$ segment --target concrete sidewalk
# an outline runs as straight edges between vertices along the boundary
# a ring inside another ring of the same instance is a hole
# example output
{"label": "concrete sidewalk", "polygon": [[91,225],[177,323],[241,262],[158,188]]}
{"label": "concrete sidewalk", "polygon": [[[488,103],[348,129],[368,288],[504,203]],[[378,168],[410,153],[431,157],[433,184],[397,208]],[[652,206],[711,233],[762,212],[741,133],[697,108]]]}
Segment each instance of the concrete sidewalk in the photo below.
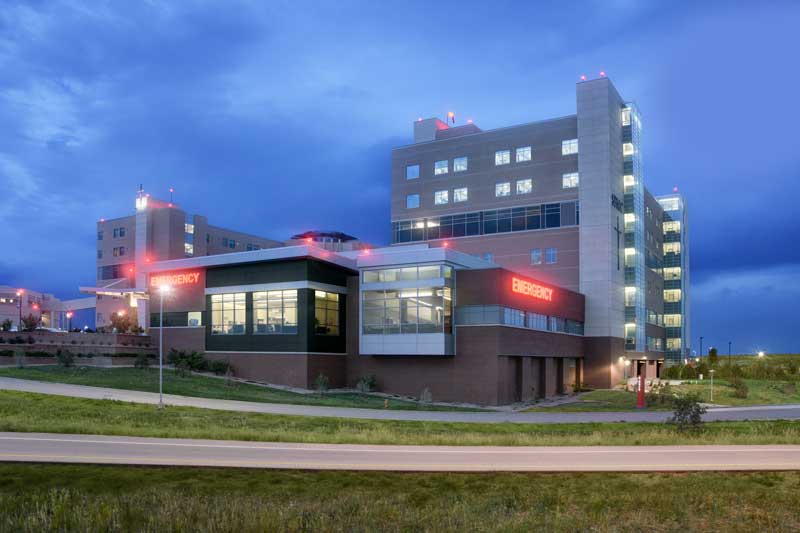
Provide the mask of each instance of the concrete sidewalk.
{"label": "concrete sidewalk", "polygon": [[[575,412],[565,413],[477,412],[388,410],[281,404],[203,398],[173,395],[164,395],[164,402],[168,405],[234,411],[289,415],[390,420],[479,423],[587,423],[610,422],[664,422],[672,413],[662,411],[642,412]],[[11,390],[83,398],[120,401],[147,404],[158,404],[158,394],[154,393],[78,385],[55,383],[0,377],[0,390]],[[783,419],[800,420],[800,404],[787,405],[738,407],[709,409],[703,419],[708,421],[723,420],[768,420]]]}

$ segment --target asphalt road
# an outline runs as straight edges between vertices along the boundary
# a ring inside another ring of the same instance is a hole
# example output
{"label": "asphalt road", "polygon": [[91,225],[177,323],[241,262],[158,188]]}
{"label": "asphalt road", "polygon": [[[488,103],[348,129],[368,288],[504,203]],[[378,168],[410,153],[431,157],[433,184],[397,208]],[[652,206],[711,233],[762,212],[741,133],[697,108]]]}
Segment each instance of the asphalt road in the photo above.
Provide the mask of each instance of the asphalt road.
{"label": "asphalt road", "polygon": [[0,433],[0,461],[11,462],[83,463],[98,464],[201,466],[320,470],[442,471],[453,472],[608,472],[787,470],[800,470],[800,445],[735,446],[512,447],[471,447],[344,445],[276,443],[50,434]]}
{"label": "asphalt road", "polygon": [[[202,398],[173,395],[164,395],[166,405],[206,408],[219,410],[291,415],[354,418],[384,420],[406,420],[477,423],[561,423],[626,422],[663,422],[672,414],[664,411],[628,412],[532,413],[494,411],[478,412],[390,410],[279,404]],[[83,398],[113,400],[149,404],[158,404],[158,394],[145,392],[17,379],[0,376],[0,389],[40,393]],[[800,419],[800,405],[789,405],[718,408],[710,409],[703,418],[708,421],[723,420],[749,420]]]}

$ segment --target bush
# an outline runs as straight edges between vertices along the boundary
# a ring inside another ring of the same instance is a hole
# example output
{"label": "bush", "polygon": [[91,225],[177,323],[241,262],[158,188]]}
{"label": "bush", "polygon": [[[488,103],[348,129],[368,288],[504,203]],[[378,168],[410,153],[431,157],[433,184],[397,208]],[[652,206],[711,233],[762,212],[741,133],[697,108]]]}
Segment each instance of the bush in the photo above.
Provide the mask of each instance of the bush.
{"label": "bush", "polygon": [[40,318],[33,315],[34,314],[29,314],[26,316],[22,317],[22,331],[28,332],[33,331],[39,326]]}
{"label": "bush", "polygon": [[25,353],[26,356],[31,357],[52,357],[55,355],[49,352],[38,350],[35,351],[29,351]]}
{"label": "bush", "polygon": [[150,365],[150,357],[146,354],[138,354],[134,362],[134,367],[138,369],[147,369]]}
{"label": "bush", "polygon": [[667,420],[667,424],[673,424],[678,432],[699,432],[702,428],[702,415],[706,413],[706,408],[700,405],[700,400],[698,396],[693,394],[689,394],[675,397],[673,401],[674,409],[674,415]]}
{"label": "bush", "polygon": [[671,365],[662,371],[662,379],[673,379],[675,380],[680,379],[681,373],[681,365]]}
{"label": "bush", "polygon": [[207,369],[217,375],[227,375],[228,372],[231,366],[229,362],[221,360],[211,360],[207,362]]}
{"label": "bush", "polygon": [[188,371],[204,371],[208,369],[208,362],[202,354],[194,351],[190,352],[183,351],[181,350],[171,349],[167,358],[167,362],[172,365],[181,373],[185,373]]}
{"label": "bush", "polygon": [[328,391],[330,382],[328,377],[320,373],[315,380],[315,388],[320,395]]}
{"label": "bush", "polygon": [[74,366],[74,356],[71,352],[58,350],[56,356],[59,365],[66,368]]}
{"label": "bush", "polygon": [[646,393],[646,399],[647,405],[653,406],[656,405],[669,405],[673,402],[674,394],[673,390],[669,383],[662,383],[651,387],[650,391]]}
{"label": "bush", "polygon": [[682,375],[681,379],[697,379],[697,370],[693,367],[688,365],[684,365],[682,369]]}
{"label": "bush", "polygon": [[12,322],[10,319],[6,319],[1,323],[0,324],[0,328],[1,330],[6,332],[11,330],[12,326]]}
{"label": "bush", "polygon": [[708,364],[704,361],[702,361],[697,364],[696,369],[698,376],[702,374],[705,379],[708,379],[710,374],[709,373],[710,368]]}
{"label": "bush", "polygon": [[749,389],[746,383],[742,379],[739,378],[732,380],[731,385],[734,389],[732,396],[736,398],[744,399],[748,397]]}
{"label": "bush", "polygon": [[362,376],[356,384],[356,388],[361,392],[366,393],[376,390],[377,384],[377,378],[373,375],[366,376]]}
{"label": "bush", "polygon": [[12,350],[1,350],[0,353],[0,357],[11,357],[13,356],[15,352]]}

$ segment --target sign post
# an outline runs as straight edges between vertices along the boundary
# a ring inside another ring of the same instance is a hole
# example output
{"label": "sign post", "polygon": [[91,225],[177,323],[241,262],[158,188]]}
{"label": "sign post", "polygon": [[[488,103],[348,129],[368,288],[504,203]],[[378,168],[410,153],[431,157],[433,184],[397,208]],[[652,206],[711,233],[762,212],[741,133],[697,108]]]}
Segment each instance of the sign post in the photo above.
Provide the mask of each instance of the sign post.
{"label": "sign post", "polygon": [[646,408],[645,393],[645,376],[642,374],[640,374],[638,379],[637,402],[637,409]]}

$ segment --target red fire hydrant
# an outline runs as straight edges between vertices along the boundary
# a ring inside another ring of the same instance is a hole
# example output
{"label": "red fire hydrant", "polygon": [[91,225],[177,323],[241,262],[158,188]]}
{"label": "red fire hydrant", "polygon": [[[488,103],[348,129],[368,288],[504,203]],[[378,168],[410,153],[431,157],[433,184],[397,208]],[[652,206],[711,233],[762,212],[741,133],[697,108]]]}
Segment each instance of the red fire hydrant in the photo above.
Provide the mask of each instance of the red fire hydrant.
{"label": "red fire hydrant", "polygon": [[638,379],[637,402],[637,409],[642,408],[640,409],[646,408],[645,393],[645,378],[643,374],[640,374]]}

